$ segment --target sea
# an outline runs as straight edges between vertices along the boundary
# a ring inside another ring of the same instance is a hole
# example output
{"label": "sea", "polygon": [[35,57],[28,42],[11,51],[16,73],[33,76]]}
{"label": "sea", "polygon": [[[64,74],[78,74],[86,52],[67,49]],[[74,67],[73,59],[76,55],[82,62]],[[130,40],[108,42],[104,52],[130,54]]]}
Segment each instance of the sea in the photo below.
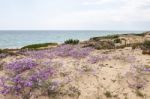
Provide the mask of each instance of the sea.
{"label": "sea", "polygon": [[43,30],[38,31],[34,30],[30,31],[24,30],[8,30],[10,31],[2,30],[4,31],[0,31],[0,49],[11,48],[20,48],[24,46],[32,44],[45,43],[51,42],[62,43],[66,40],[71,39],[77,39],[81,41],[87,40],[93,37],[103,36],[115,34],[119,34],[134,33],[141,33],[145,31],[100,31],[92,30],[94,31],[80,30],[58,30]]}

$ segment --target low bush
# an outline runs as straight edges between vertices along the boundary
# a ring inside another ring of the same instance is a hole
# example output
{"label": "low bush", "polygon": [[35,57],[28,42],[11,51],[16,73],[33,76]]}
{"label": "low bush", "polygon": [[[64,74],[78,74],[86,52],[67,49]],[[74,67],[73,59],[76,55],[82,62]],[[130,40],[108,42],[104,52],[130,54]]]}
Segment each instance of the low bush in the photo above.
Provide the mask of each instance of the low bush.
{"label": "low bush", "polygon": [[150,50],[144,50],[143,49],[142,54],[146,54],[150,55]]}
{"label": "low bush", "polygon": [[121,40],[117,38],[117,39],[114,40],[114,43],[121,43]]}
{"label": "low bush", "polygon": [[4,53],[8,53],[8,51],[4,49],[5,50],[1,49],[0,50],[0,54]]}
{"label": "low bush", "polygon": [[133,43],[131,47],[133,48],[131,49],[141,48],[142,44],[143,43],[135,43],[134,44]]}
{"label": "low bush", "polygon": [[17,54],[9,49],[0,49],[0,59],[3,58],[8,57],[6,56],[11,55],[12,56],[13,55],[17,55]]}
{"label": "low bush", "polygon": [[108,91],[107,91],[103,94],[108,98],[112,97],[111,93]]}
{"label": "low bush", "polygon": [[140,97],[144,97],[144,95],[141,91],[137,90],[136,91],[136,95]]}
{"label": "low bush", "polygon": [[96,47],[94,48],[99,50],[102,49],[114,49],[115,47],[114,43],[110,41],[100,41],[102,42],[98,42],[94,47]]}
{"label": "low bush", "polygon": [[63,43],[68,44],[73,44],[74,45],[79,43],[79,40],[76,40],[70,39],[68,40],[67,40]]}
{"label": "low bush", "polygon": [[90,40],[98,41],[102,39],[115,39],[119,37],[118,35],[108,35],[108,36],[96,37],[91,38]]}
{"label": "low bush", "polygon": [[59,44],[56,43],[45,43],[41,44],[34,44],[25,46],[20,49],[37,49],[43,47],[54,46]]}
{"label": "low bush", "polygon": [[143,33],[139,33],[141,34],[134,34],[132,35],[139,36],[145,36],[145,34]]}
{"label": "low bush", "polygon": [[150,41],[146,40],[145,42],[144,40],[143,47],[143,48],[148,49],[150,49]]}
{"label": "low bush", "polygon": [[[1,77],[0,78],[0,94],[7,95],[16,95],[22,99],[30,99],[30,97],[34,95],[34,91],[38,89],[39,91],[47,93],[47,89],[48,91],[49,87],[52,87],[51,82],[52,75],[54,74],[54,70],[50,67],[36,68],[38,66],[36,62],[31,59],[29,59],[23,58],[25,59],[16,60],[6,65],[7,68],[3,68],[7,71],[7,76],[5,75]],[[39,66],[42,65],[41,63]]]}
{"label": "low bush", "polygon": [[105,49],[114,49],[115,47],[115,46],[114,42],[110,41],[95,41],[97,42],[93,41],[95,42],[89,42],[82,47],[90,47],[98,50]]}

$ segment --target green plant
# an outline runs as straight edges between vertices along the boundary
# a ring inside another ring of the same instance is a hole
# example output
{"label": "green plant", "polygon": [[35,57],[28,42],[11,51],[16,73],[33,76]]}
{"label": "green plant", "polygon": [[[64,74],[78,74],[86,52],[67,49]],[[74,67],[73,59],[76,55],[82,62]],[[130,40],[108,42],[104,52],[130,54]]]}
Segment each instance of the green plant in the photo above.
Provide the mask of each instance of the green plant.
{"label": "green plant", "polygon": [[141,48],[142,43],[133,43],[135,44],[131,44],[132,49]]}
{"label": "green plant", "polygon": [[55,46],[59,44],[56,43],[45,43],[41,44],[34,44],[25,46],[20,49],[37,49],[42,47]]}
{"label": "green plant", "polygon": [[144,48],[149,49],[150,49],[150,40],[146,40],[145,42],[144,40],[143,46]]}
{"label": "green plant", "polygon": [[70,39],[68,40],[67,40],[63,43],[68,44],[73,44],[74,45],[79,43],[79,40],[76,40]]}
{"label": "green plant", "polygon": [[4,49],[2,49],[4,50],[0,49],[0,54],[3,53],[8,53],[8,51]]}
{"label": "green plant", "polygon": [[132,35],[139,36],[144,36],[146,34],[143,33],[139,33],[141,34],[134,34]]}
{"label": "green plant", "polygon": [[8,49],[0,49],[0,55],[1,53],[0,57],[10,55],[18,55],[14,52],[12,51],[14,50]]}
{"label": "green plant", "polygon": [[110,35],[106,36],[96,37],[90,38],[90,40],[98,41],[102,39],[114,39],[120,37],[117,35]]}
{"label": "green plant", "polygon": [[121,40],[118,38],[114,40],[114,43],[121,43]]}
{"label": "green plant", "polygon": [[144,94],[138,90],[136,90],[136,95],[140,97],[144,97]]}
{"label": "green plant", "polygon": [[112,97],[111,93],[108,91],[107,90],[104,94],[105,96],[110,98],[111,97]]}
{"label": "green plant", "polygon": [[120,37],[117,35],[109,35],[103,38],[114,39]]}

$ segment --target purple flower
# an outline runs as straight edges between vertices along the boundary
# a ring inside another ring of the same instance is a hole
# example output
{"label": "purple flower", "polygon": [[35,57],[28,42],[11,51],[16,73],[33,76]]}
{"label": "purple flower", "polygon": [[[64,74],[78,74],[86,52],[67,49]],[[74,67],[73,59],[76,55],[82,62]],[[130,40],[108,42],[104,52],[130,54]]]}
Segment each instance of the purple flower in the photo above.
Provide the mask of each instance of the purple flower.
{"label": "purple flower", "polygon": [[91,64],[94,64],[100,61],[101,62],[108,60],[110,60],[110,58],[108,56],[104,55],[101,55],[97,56],[90,56],[88,60]]}
{"label": "purple flower", "polygon": [[1,53],[0,56],[0,58],[4,58],[8,55],[7,54]]}
{"label": "purple flower", "polygon": [[142,70],[149,72],[150,72],[150,68],[145,68]]}
{"label": "purple flower", "polygon": [[81,46],[66,45],[61,45],[61,46],[51,49],[44,50],[34,51],[30,51],[24,52],[24,54],[34,59],[50,59],[54,58],[58,56],[62,57],[66,57],[70,56],[71,57],[76,58],[80,59],[78,58],[83,58],[89,55],[90,52],[93,51],[93,48],[88,47],[84,48],[79,47]]}
{"label": "purple flower", "polygon": [[28,82],[26,82],[25,85],[27,87],[32,87],[33,85],[34,84],[30,81]]}
{"label": "purple flower", "polygon": [[41,70],[32,75],[29,79],[30,80],[33,82],[38,82],[40,80],[47,80],[51,75],[52,77],[53,72],[52,68],[47,68],[43,70]]}
{"label": "purple flower", "polygon": [[23,58],[25,59],[20,59],[15,61],[8,64],[7,63],[7,67],[6,65],[7,69],[14,71],[12,72],[20,73],[26,70],[28,70],[33,68],[38,65],[37,64],[37,63],[31,59],[29,58]]}

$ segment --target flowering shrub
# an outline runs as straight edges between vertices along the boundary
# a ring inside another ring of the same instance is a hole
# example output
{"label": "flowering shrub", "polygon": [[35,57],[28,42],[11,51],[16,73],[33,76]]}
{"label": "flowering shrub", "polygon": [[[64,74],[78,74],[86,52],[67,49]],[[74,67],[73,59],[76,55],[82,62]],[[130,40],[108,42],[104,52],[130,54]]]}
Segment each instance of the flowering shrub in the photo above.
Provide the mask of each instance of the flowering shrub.
{"label": "flowering shrub", "polygon": [[3,95],[9,94],[21,96],[24,99],[29,99],[29,98],[32,94],[33,91],[38,88],[42,88],[44,85],[44,84],[48,82],[47,80],[53,75],[53,69],[51,68],[47,68],[45,69],[33,72],[31,75],[24,76],[20,74],[17,75],[13,77],[9,77],[5,78],[3,76],[0,80],[0,85],[2,89],[1,92],[1,94],[5,94]]}
{"label": "flowering shrub", "polygon": [[89,55],[89,54],[93,49],[89,47],[84,48],[78,47],[80,46],[66,45],[62,45],[53,49],[42,50],[36,51],[30,51],[23,53],[26,55],[30,56],[31,58],[38,59],[45,59],[43,58],[51,59],[59,56],[60,57],[67,57],[69,56],[75,58],[83,58]]}
{"label": "flowering shrub", "polygon": [[144,77],[147,75],[144,75],[145,70],[145,66],[143,64],[137,63],[139,64],[131,64],[130,72],[129,70],[126,74],[127,79],[128,77],[127,81],[129,85],[129,87],[137,89],[140,89],[146,86],[147,82],[146,78]]}
{"label": "flowering shrub", "polygon": [[0,53],[0,59],[3,58],[7,57],[7,54],[3,53]]}
{"label": "flowering shrub", "polygon": [[53,51],[57,57],[58,56],[64,57],[69,56],[69,53],[72,49],[73,51],[73,46],[71,45],[63,45],[54,49],[53,49],[52,53]]}
{"label": "flowering shrub", "polygon": [[100,61],[102,62],[110,59],[110,57],[105,55],[102,55],[98,56],[90,56],[88,60],[91,64],[94,64]]}
{"label": "flowering shrub", "polygon": [[51,50],[40,50],[36,51],[35,50],[31,51],[27,51],[22,53],[25,54],[25,55],[34,59],[42,59],[47,58],[52,59],[54,55],[55,54],[51,53]]}
{"label": "flowering shrub", "polygon": [[7,64],[6,68],[13,71],[14,72],[18,74],[23,72],[23,71],[31,69],[35,67],[36,65],[37,67],[37,63],[31,59],[29,58],[23,58],[25,59],[20,59],[15,61],[8,64]]}
{"label": "flowering shrub", "polygon": [[[86,48],[82,48],[78,46],[68,45],[61,45],[61,46],[51,49],[32,51],[25,51],[20,54],[24,54],[22,55],[26,56],[26,58],[16,59],[16,60],[9,63],[5,64],[4,69],[6,70],[6,74],[5,76],[0,78],[0,92],[5,95],[9,94],[21,96],[24,99],[29,99],[29,96],[30,98],[36,89],[37,89],[41,91],[41,93],[44,92],[48,94],[49,93],[57,88],[57,85],[58,84],[50,82],[52,81],[52,77],[54,73],[54,69],[51,68],[52,64],[51,66],[52,62],[51,59],[58,57],[71,57],[79,59],[88,56],[89,54],[93,49],[88,47]],[[57,64],[61,66],[61,64],[58,64],[57,62]]]}
{"label": "flowering shrub", "polygon": [[112,57],[112,58],[117,60],[121,60],[125,62],[132,63],[136,61],[136,58],[134,56],[130,55],[115,55],[113,56]]}
{"label": "flowering shrub", "polygon": [[145,65],[143,69],[144,71],[149,72],[150,72],[150,66],[149,65]]}
{"label": "flowering shrub", "polygon": [[52,76],[53,72],[52,68],[45,68],[47,69],[37,71],[29,77],[29,80],[34,84],[39,84],[41,81],[46,80],[51,76]]}
{"label": "flowering shrub", "polygon": [[83,58],[89,55],[89,54],[93,49],[88,47],[86,48],[75,48],[69,52],[69,56],[74,57],[72,58],[77,58],[80,59],[78,58]]}
{"label": "flowering shrub", "polygon": [[[34,90],[38,88],[42,88],[43,87],[45,83],[49,83],[49,81],[48,81],[52,76],[54,73],[53,69],[51,68],[49,63],[43,64],[44,63],[40,64],[38,63],[34,60],[30,58],[25,58],[17,60],[16,60],[6,65],[6,70],[10,70],[9,71],[7,71],[13,75],[5,75],[5,77],[1,77],[0,80],[1,94],[5,94],[3,95],[9,94],[21,96],[24,99],[29,99],[30,96],[32,96],[32,92],[34,92]],[[40,65],[44,67],[42,68],[34,68]],[[12,74],[13,72],[15,74]],[[26,71],[28,72],[25,72]]]}

